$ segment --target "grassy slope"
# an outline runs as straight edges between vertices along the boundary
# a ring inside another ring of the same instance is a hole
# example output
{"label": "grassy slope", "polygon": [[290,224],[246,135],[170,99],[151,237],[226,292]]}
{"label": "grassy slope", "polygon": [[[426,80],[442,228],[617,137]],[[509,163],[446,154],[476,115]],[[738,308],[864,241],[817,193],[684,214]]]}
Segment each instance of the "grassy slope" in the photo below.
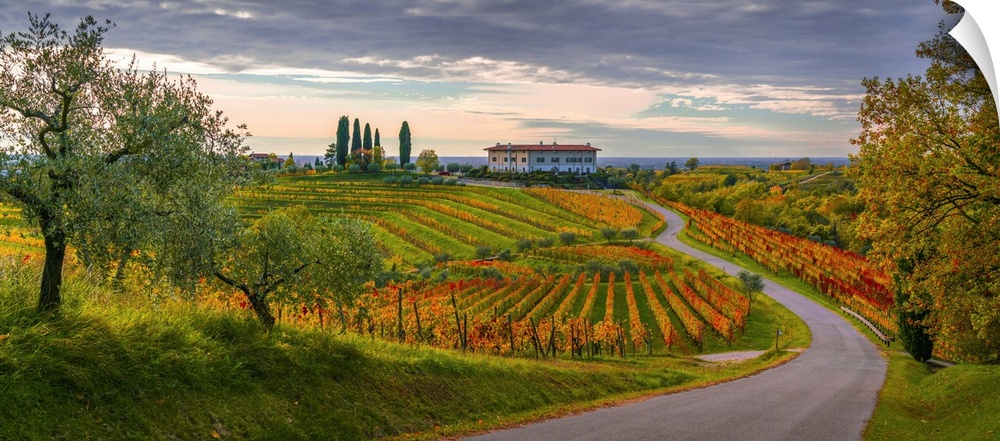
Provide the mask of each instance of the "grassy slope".
{"label": "grassy slope", "polygon": [[[983,440],[1000,439],[1000,366],[960,365],[943,369],[933,373],[926,364],[917,362],[904,352],[899,341],[888,347],[880,343],[870,330],[854,321],[848,320],[880,349],[889,362],[887,377],[876,408],[863,436],[867,440],[937,440],[942,439]],[[749,269],[785,285],[839,313],[839,309],[826,297],[804,282],[786,274],[773,274],[744,255],[731,256],[693,240],[682,232],[681,237],[683,242],[712,254],[730,259]]]}
{"label": "grassy slope", "polygon": [[371,341],[362,337],[280,327],[268,336],[254,321],[230,313],[199,311],[169,302],[159,308],[101,305],[69,296],[68,307],[60,318],[38,316],[23,299],[31,297],[20,291],[0,298],[0,439],[208,438],[213,436],[288,439],[301,438],[352,439],[402,435],[421,431],[426,437],[477,430],[660,391],[703,384],[750,372],[776,360],[773,355],[744,364],[707,368],[670,356],[583,362],[506,359]]}

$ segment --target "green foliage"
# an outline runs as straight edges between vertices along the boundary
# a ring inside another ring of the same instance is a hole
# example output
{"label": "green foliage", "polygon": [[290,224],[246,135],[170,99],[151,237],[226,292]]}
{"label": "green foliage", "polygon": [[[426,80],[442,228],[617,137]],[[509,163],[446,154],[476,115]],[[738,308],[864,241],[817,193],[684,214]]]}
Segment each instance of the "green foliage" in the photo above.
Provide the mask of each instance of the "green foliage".
{"label": "green foliage", "polygon": [[382,266],[382,259],[368,224],[355,219],[340,219],[312,216],[304,206],[293,206],[268,213],[238,235],[237,241],[227,254],[228,259],[213,273],[225,284],[242,291],[263,324],[270,329],[275,322],[270,309],[273,303],[291,306],[345,304],[353,301],[360,292],[364,283],[375,279]]}
{"label": "green foliage", "polygon": [[236,185],[250,185],[245,155],[245,126],[229,130],[226,119],[212,107],[212,99],[198,92],[194,80],[185,76],[173,81],[162,71],[140,73],[134,64],[120,70],[103,53],[101,44],[111,22],[102,25],[90,17],[84,18],[74,32],[65,32],[45,16],[29,15],[30,31],[5,35],[0,43],[0,124],[5,141],[0,143],[0,195],[20,208],[27,221],[36,225],[45,238],[45,260],[38,305],[41,310],[56,310],[60,307],[63,265],[70,244],[86,263],[97,269],[125,268],[135,249],[145,251],[142,261],[158,276],[184,286],[195,280],[235,219],[222,203]]}
{"label": "green foliage", "polygon": [[367,172],[372,173],[377,173],[381,172],[380,167],[377,162],[373,162],[367,165]]}
{"label": "green foliage", "polygon": [[336,146],[336,164],[342,167],[346,165],[349,152],[350,134],[350,121],[348,116],[342,115],[338,121],[338,127],[336,137],[336,142],[330,146],[332,147]]}
{"label": "green foliage", "polygon": [[431,184],[436,185],[443,185],[444,183],[444,178],[439,176],[434,176],[430,181]]}
{"label": "green foliage", "polygon": [[400,164],[406,165],[411,163],[410,159],[412,144],[411,134],[409,125],[407,121],[403,121],[399,133],[399,150],[400,148],[399,160]]}
{"label": "green foliage", "polygon": [[413,183],[413,177],[408,175],[404,175],[404,176],[399,177],[398,182],[400,186],[408,186]]}
{"label": "green foliage", "polygon": [[610,243],[614,238],[618,236],[618,231],[613,228],[601,228],[601,236]]}
{"label": "green foliage", "polygon": [[740,280],[743,291],[751,301],[753,299],[753,293],[763,291],[765,284],[761,275],[745,270],[740,270],[736,276]]}
{"label": "green foliage", "polygon": [[539,248],[548,248],[553,246],[554,244],[554,239],[553,239],[549,237],[546,237],[538,239],[537,243]]}
{"label": "green foliage", "polygon": [[685,162],[685,166],[690,170],[688,171],[693,171],[697,169],[699,165],[700,162],[698,158],[694,157],[692,157]]}
{"label": "green foliage", "polygon": [[426,149],[421,151],[416,161],[416,165],[424,174],[428,174],[436,170],[440,164],[438,156],[434,150],[430,149]]}
{"label": "green foliage", "polygon": [[418,186],[419,185],[426,185],[430,183],[430,179],[428,177],[422,176],[417,179]]}
{"label": "green foliage", "polygon": [[564,231],[559,234],[559,239],[562,244],[567,246],[576,243],[576,234],[572,232]]}
{"label": "green foliage", "polygon": [[478,246],[476,249],[476,255],[477,259],[485,259],[491,256],[493,252],[492,248],[488,246]]}
{"label": "green foliage", "polygon": [[383,180],[384,183],[389,184],[394,184],[397,182],[397,178],[395,176],[391,175],[390,176],[386,176]]}
{"label": "green foliage", "polygon": [[415,163],[409,162],[405,162],[402,167],[406,171],[412,172],[412,171],[416,170],[417,167]]}
{"label": "green foliage", "polygon": [[358,118],[355,118],[353,125],[353,128],[351,140],[351,146],[350,150],[351,154],[355,154],[355,152],[361,151],[363,146],[362,142],[362,138],[360,122]]}
{"label": "green foliage", "polygon": [[522,253],[531,249],[532,247],[532,243],[531,239],[525,238],[519,238],[516,243],[517,250]]}
{"label": "green foliage", "polygon": [[348,168],[349,172],[353,174],[361,173],[361,166],[358,164],[351,164]]}
{"label": "green foliage", "polygon": [[620,233],[622,237],[628,240],[631,245],[632,241],[638,238],[639,234],[638,230],[634,228],[629,228],[627,229],[623,229]]}
{"label": "green foliage", "polygon": [[369,123],[366,123],[364,129],[362,143],[362,148],[365,150],[372,150],[374,146],[373,144],[371,128]]}

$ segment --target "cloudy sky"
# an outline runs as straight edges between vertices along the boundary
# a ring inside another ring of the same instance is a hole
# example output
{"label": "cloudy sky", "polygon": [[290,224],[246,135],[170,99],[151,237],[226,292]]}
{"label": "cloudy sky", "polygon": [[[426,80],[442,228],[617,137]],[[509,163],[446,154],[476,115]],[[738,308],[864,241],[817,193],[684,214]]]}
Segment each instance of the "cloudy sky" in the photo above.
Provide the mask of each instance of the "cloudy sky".
{"label": "cloudy sky", "polygon": [[913,56],[917,43],[933,37],[945,16],[932,0],[377,0],[175,0],[153,1],[65,0],[4,2],[0,7],[0,33],[26,29],[28,12],[51,13],[54,20],[71,30],[85,14],[117,23],[104,42],[109,55],[124,59],[135,54],[144,65],[192,75],[232,121],[249,124],[254,151],[319,155],[335,137],[337,119],[344,114],[380,129],[382,143],[394,157],[400,123],[408,121],[413,133],[414,151],[432,147],[441,155],[478,155],[494,143],[592,143],[609,156],[689,156],[814,157],[845,156],[855,150],[848,141],[859,129],[856,116],[864,91],[860,84],[865,76],[894,77],[923,73],[927,63]]}

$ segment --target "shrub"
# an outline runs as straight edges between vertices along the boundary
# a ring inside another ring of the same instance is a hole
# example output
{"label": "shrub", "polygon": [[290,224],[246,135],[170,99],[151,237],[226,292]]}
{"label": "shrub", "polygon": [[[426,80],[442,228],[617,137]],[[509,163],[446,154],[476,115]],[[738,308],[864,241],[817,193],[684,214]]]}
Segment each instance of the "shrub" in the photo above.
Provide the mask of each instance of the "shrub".
{"label": "shrub", "polygon": [[444,183],[444,178],[440,176],[436,176],[430,180],[430,183],[434,185],[443,185]]}
{"label": "shrub", "polygon": [[457,179],[448,179],[444,181],[444,184],[447,186],[454,186],[459,183]]}
{"label": "shrub", "polygon": [[488,246],[479,246],[476,251],[476,255],[478,259],[484,259],[488,257],[492,254],[492,248]]}
{"label": "shrub", "polygon": [[413,183],[413,178],[410,176],[403,176],[399,177],[398,182],[400,186],[407,186]]}
{"label": "shrub", "polygon": [[542,248],[546,248],[551,247],[554,245],[554,239],[550,238],[542,238],[538,240],[538,247]]}
{"label": "shrub", "polygon": [[451,261],[452,259],[451,255],[447,252],[442,252],[440,253],[435,255],[434,257],[434,261],[443,263]]}
{"label": "shrub", "polygon": [[561,243],[567,246],[571,245],[576,242],[576,235],[572,232],[564,231],[559,234],[559,239]]}
{"label": "shrub", "polygon": [[350,173],[355,174],[360,173],[361,171],[361,166],[358,164],[351,164],[348,169]]}
{"label": "shrub", "polygon": [[420,185],[426,185],[431,181],[426,177],[420,177],[419,179],[418,177],[417,183]]}
{"label": "shrub", "polygon": [[517,240],[516,246],[519,252],[524,252],[530,250],[532,247],[532,243],[531,239],[525,238],[521,238]]}
{"label": "shrub", "polygon": [[367,167],[367,171],[371,173],[377,173],[381,171],[379,164],[375,163],[369,163]]}
{"label": "shrub", "polygon": [[498,253],[498,257],[499,259],[504,261],[508,261],[512,260],[512,253],[510,249],[503,249]]}
{"label": "shrub", "polygon": [[397,180],[395,176],[386,176],[383,180],[384,183],[389,184],[394,184],[398,181]]}

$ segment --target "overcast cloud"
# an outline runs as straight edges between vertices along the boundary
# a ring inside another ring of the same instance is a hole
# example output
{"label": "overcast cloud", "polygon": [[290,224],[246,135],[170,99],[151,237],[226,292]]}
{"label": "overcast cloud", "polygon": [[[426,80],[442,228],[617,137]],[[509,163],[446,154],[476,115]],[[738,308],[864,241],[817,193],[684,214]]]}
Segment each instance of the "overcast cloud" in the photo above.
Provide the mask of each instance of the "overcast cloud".
{"label": "overcast cloud", "polygon": [[843,156],[855,149],[847,142],[858,130],[855,118],[864,91],[859,82],[866,76],[895,77],[922,73],[926,63],[913,55],[917,44],[934,36],[945,17],[933,0],[831,1],[763,0],[759,1],[547,0],[446,0],[332,1],[197,0],[121,2],[100,0],[38,2],[30,0],[0,7],[0,31],[6,33],[26,28],[28,11],[50,14],[66,28],[72,28],[84,14],[116,22],[105,43],[111,55],[128,56],[136,52],[142,61],[197,76],[201,86],[233,120],[250,123],[255,150],[317,154],[332,140],[337,117],[348,113],[381,128],[383,141],[394,154],[395,134],[404,118],[414,129],[415,148],[434,148],[446,155],[476,155],[495,142],[527,143],[558,138],[563,143],[592,142],[614,156]]}

